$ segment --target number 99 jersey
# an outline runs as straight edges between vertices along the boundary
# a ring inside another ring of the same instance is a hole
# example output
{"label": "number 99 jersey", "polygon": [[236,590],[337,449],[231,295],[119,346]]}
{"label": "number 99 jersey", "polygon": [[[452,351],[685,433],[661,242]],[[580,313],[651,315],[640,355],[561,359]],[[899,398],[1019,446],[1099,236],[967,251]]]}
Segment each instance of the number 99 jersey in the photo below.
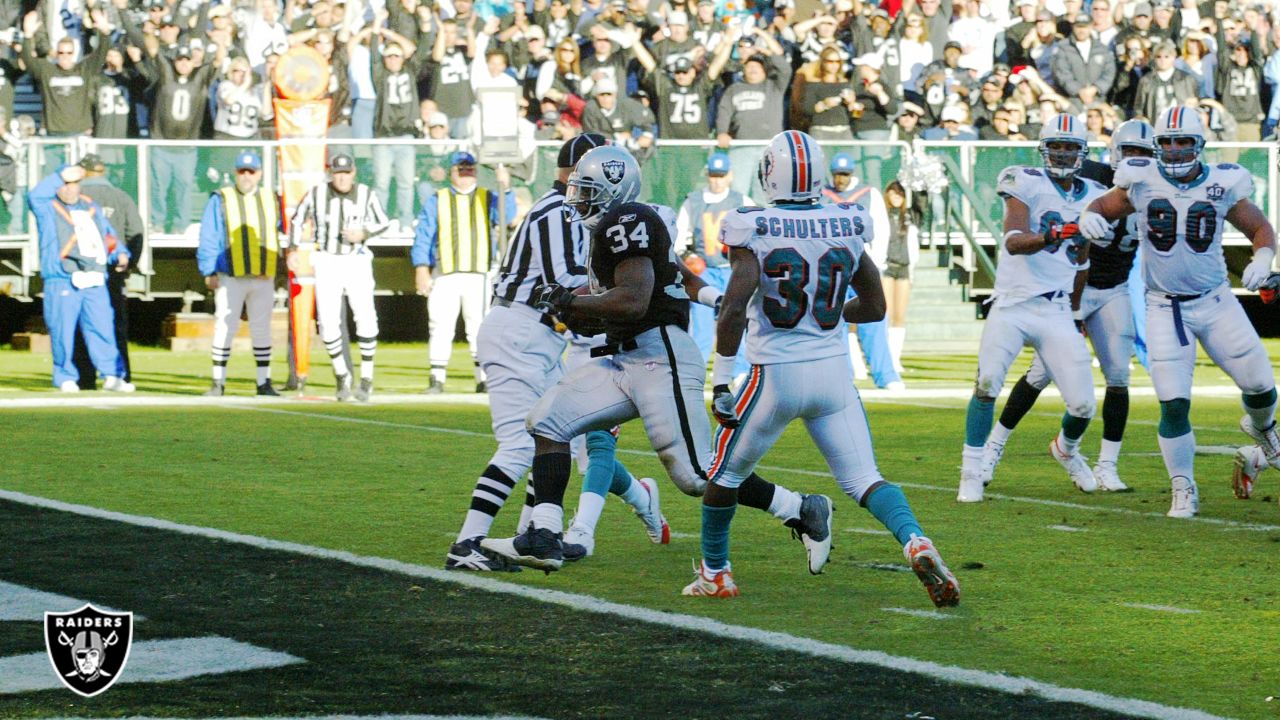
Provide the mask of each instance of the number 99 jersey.
{"label": "number 99 jersey", "polygon": [[1148,288],[1169,295],[1198,295],[1214,289],[1227,280],[1221,240],[1227,213],[1238,201],[1250,199],[1254,190],[1253,177],[1237,164],[1225,163],[1215,165],[1201,164],[1201,173],[1192,182],[1184,184],[1169,180],[1162,174],[1153,159],[1129,157],[1118,166],[1114,182],[1117,187],[1125,188],[1139,218],[1138,224],[1148,247],[1142,261],[1144,280]]}
{"label": "number 99 jersey", "polygon": [[759,285],[748,306],[746,360],[755,365],[820,360],[849,352],[842,310],[848,287],[873,230],[869,214],[861,205],[844,203],[808,207],[741,208],[723,219],[720,240],[726,246],[750,249],[761,267]]}

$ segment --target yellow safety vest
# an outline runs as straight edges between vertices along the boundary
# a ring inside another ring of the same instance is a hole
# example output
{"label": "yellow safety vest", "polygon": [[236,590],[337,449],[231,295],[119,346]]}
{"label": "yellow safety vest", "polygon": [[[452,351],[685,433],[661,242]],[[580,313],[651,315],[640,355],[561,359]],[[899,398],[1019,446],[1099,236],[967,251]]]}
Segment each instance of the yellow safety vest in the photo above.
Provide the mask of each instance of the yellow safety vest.
{"label": "yellow safety vest", "polygon": [[220,190],[223,206],[232,276],[263,276],[274,277],[279,251],[278,223],[276,200],[273,192],[262,187],[250,195],[242,195],[233,185]]}
{"label": "yellow safety vest", "polygon": [[490,268],[490,225],[488,216],[489,190],[478,187],[472,194],[462,195],[447,188],[437,191],[438,233],[438,266],[442,275],[457,272],[488,272]]}

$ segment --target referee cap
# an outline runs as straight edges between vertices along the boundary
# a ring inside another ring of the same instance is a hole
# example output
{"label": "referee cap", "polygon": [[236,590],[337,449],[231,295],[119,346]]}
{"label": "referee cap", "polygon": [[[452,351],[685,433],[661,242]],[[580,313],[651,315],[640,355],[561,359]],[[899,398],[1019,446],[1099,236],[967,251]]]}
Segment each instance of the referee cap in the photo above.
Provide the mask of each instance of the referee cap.
{"label": "referee cap", "polygon": [[338,153],[331,157],[329,163],[329,170],[330,174],[351,172],[355,172],[355,167],[354,160],[351,155],[344,153]]}
{"label": "referee cap", "polygon": [[589,150],[610,144],[609,140],[604,136],[598,133],[586,133],[575,136],[564,143],[559,152],[557,166],[560,169],[574,168],[578,162]]}

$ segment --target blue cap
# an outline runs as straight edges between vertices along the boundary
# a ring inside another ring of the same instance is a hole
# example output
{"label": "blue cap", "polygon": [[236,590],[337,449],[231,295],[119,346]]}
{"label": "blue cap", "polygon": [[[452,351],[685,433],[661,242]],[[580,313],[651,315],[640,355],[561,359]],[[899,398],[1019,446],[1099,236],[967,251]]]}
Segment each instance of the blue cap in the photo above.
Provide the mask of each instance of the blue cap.
{"label": "blue cap", "polygon": [[236,170],[249,169],[259,172],[262,168],[262,162],[260,157],[256,152],[249,150],[243,150],[236,158]]}
{"label": "blue cap", "polygon": [[710,175],[724,175],[730,172],[731,167],[728,155],[721,153],[713,153],[709,158],[707,164],[707,173]]}
{"label": "blue cap", "polygon": [[833,174],[851,174],[854,172],[855,162],[851,155],[842,152],[835,155],[832,159],[830,166],[830,172]]}
{"label": "blue cap", "polygon": [[461,165],[476,165],[476,158],[471,153],[464,151],[456,151],[450,155],[450,167]]}

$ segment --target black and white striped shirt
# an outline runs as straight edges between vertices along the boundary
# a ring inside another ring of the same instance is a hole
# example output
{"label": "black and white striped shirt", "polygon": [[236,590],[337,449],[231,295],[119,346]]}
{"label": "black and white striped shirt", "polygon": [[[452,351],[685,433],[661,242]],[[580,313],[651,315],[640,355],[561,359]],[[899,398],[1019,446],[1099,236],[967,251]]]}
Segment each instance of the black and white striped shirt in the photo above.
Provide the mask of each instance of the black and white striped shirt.
{"label": "black and white striped shirt", "polygon": [[571,221],[571,210],[564,205],[565,184],[558,182],[536,202],[519,227],[504,256],[494,288],[494,296],[513,302],[528,303],[537,286],[553,282],[568,287],[579,287],[587,282],[586,258],[590,235],[581,223]]}
{"label": "black and white striped shirt", "polygon": [[344,255],[352,253],[364,245],[349,243],[343,235],[343,230],[360,226],[366,231],[366,239],[378,235],[387,229],[388,219],[376,194],[366,185],[357,182],[346,195],[337,193],[328,183],[323,183],[307,192],[295,210],[292,218],[286,247],[308,242],[317,242],[319,252]]}

